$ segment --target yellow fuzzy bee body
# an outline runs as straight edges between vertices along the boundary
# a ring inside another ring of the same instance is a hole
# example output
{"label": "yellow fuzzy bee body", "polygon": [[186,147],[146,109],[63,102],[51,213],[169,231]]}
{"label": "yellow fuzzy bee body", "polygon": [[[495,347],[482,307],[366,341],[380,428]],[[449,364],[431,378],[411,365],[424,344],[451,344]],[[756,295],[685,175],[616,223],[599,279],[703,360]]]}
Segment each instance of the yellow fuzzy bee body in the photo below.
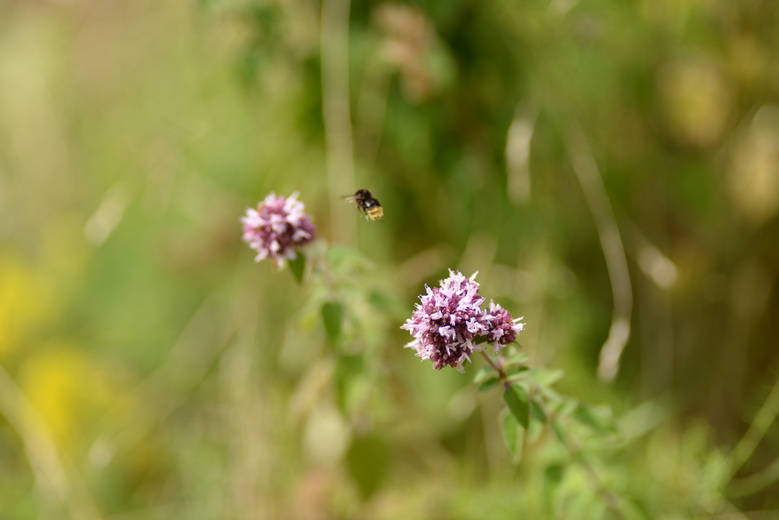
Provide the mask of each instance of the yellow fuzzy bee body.
{"label": "yellow fuzzy bee body", "polygon": [[364,189],[360,189],[355,192],[353,196],[345,197],[349,200],[354,202],[359,210],[371,221],[377,221],[381,219],[383,215],[383,208],[380,202],[374,198],[370,191]]}

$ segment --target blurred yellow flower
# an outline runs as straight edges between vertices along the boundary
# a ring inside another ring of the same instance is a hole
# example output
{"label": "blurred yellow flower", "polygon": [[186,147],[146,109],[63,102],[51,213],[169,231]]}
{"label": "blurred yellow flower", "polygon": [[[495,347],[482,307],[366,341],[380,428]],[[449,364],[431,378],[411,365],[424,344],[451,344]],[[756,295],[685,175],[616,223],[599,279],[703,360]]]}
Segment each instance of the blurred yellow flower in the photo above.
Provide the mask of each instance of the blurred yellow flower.
{"label": "blurred yellow flower", "polygon": [[51,436],[59,446],[66,449],[71,448],[77,444],[89,430],[89,421],[109,405],[112,394],[108,379],[98,368],[85,352],[79,350],[76,346],[58,342],[24,359],[20,367],[19,384],[37,410],[45,420],[50,429]]}

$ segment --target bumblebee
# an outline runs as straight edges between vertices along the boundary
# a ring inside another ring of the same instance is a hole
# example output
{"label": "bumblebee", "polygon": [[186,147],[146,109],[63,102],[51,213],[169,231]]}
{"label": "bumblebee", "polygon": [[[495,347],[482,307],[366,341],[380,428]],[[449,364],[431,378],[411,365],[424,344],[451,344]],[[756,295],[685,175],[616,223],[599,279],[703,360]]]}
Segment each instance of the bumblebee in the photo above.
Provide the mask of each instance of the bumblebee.
{"label": "bumblebee", "polygon": [[354,195],[346,197],[349,200],[354,202],[359,210],[371,221],[377,221],[381,219],[383,215],[383,209],[381,204],[378,200],[374,198],[370,191],[363,189],[355,191]]}

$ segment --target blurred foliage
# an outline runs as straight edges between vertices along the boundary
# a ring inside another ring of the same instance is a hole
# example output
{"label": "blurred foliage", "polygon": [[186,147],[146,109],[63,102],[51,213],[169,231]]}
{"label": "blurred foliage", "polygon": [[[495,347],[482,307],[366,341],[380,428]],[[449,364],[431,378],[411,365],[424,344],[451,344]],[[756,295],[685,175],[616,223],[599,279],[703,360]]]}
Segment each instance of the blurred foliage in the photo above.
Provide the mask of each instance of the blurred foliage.
{"label": "blurred foliage", "polygon": [[[767,518],[779,509],[776,323],[779,306],[779,4],[763,0],[635,0],[349,2],[339,0],[199,0],[113,2],[8,0],[0,3],[0,468],[0,518],[156,519],[293,518],[610,518],[616,514],[592,488],[592,474],[562,451],[552,432],[528,430],[518,466],[504,445],[503,403],[496,391],[479,393],[471,372],[434,371],[401,347],[410,339],[400,329],[418,294],[452,268],[479,274],[483,290],[529,324],[521,339],[533,367],[562,366],[561,390],[583,402],[606,402],[615,409],[619,433],[608,448],[577,438],[577,451],[606,487],[630,502],[617,518]],[[319,231],[301,282],[262,263],[240,242],[240,215],[271,191],[286,195],[298,190]],[[629,335],[612,385],[597,381],[599,354],[613,327],[614,307],[628,313]],[[386,209],[381,223],[367,222],[339,196],[370,188]],[[615,237],[623,249],[630,285],[615,282],[608,259]],[[593,200],[576,167],[594,165],[601,198]],[[619,233],[604,234],[603,221]]]}

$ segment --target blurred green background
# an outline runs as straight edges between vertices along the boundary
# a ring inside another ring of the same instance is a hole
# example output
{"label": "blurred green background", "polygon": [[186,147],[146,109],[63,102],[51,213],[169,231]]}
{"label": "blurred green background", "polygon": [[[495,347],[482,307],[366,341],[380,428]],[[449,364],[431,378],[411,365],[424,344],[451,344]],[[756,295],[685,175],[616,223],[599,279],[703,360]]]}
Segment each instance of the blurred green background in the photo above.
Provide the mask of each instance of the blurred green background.
{"label": "blurred green background", "polygon": [[[346,0],[194,0],[117,2],[0,0],[0,519],[363,519],[600,518],[593,505],[551,499],[545,483],[559,471],[542,440],[526,447],[526,461],[513,465],[500,438],[498,393],[477,394],[472,368],[437,372],[401,347],[411,338],[398,327],[410,316],[418,294],[454,269],[479,273],[482,291],[528,323],[521,340],[534,365],[565,368],[559,389],[580,399],[611,404],[629,439],[601,469],[606,482],[635,503],[640,518],[777,518],[779,514],[778,346],[779,326],[779,3],[757,0],[615,0],[350,2]],[[323,283],[313,270],[304,284],[262,262],[240,241],[240,216],[270,192],[299,193],[319,232],[310,256],[325,259],[334,276]],[[341,198],[359,188],[370,188],[386,209],[382,223],[367,222]],[[327,300],[343,308],[343,332],[329,338],[317,313]],[[565,482],[572,498],[588,493],[573,476]],[[742,461],[727,457],[738,443]]]}

